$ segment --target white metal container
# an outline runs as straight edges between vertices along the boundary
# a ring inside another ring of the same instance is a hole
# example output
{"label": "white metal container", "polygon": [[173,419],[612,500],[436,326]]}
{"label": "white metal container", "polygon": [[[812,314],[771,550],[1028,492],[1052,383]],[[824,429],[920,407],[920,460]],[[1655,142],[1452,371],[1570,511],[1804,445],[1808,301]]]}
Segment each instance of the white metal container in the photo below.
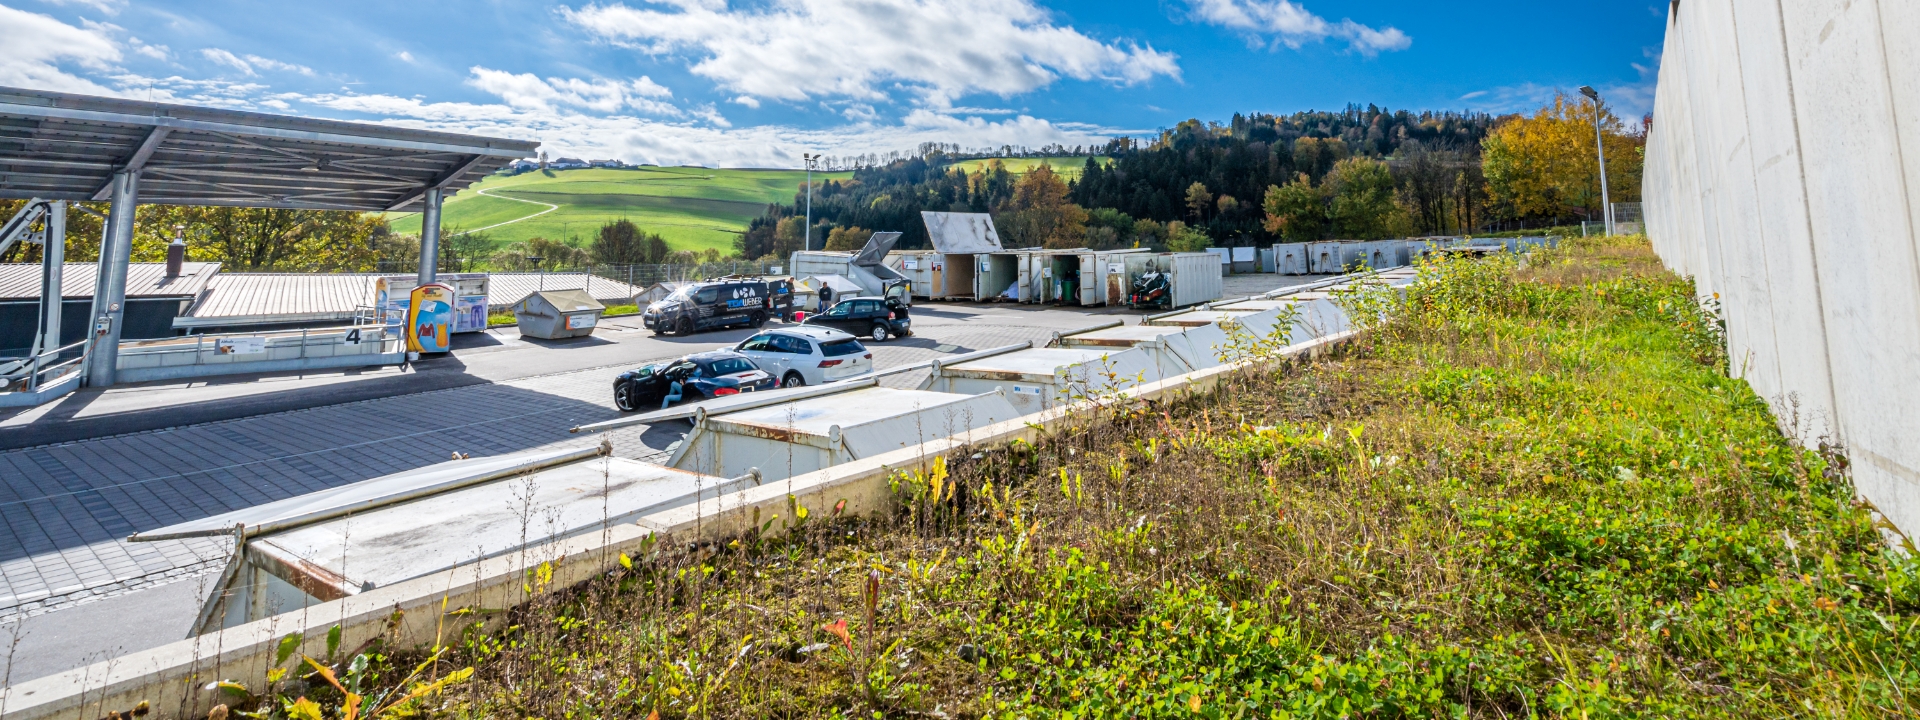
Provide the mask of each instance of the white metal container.
{"label": "white metal container", "polygon": [[976,276],[975,280],[976,298],[983,301],[1019,301],[1022,296],[1021,291],[1026,274],[1027,253],[1016,251],[1002,251],[976,255]]}
{"label": "white metal container", "polygon": [[1086,332],[1061,336],[1057,345],[1064,348],[1088,349],[1109,352],[1118,352],[1131,348],[1137,348],[1147,352],[1154,362],[1160,377],[1170,377],[1195,370],[1180,356],[1171,352],[1161,340],[1170,335],[1176,335],[1184,332],[1185,328],[1170,326],[1136,325],[1127,326],[1123,325]]}
{"label": "white metal container", "polygon": [[1238,310],[1201,308],[1167,315],[1154,317],[1143,321],[1143,324],[1153,326],[1190,327],[1198,327],[1236,319],[1240,315],[1251,314],[1259,310]]}
{"label": "white metal container", "polygon": [[1222,267],[1212,255],[1205,253],[1168,253],[1163,256],[1172,269],[1171,287],[1174,307],[1185,307],[1220,299],[1223,294]]}
{"label": "white metal container", "polygon": [[933,291],[935,298],[949,300],[976,300],[979,296],[976,280],[977,266],[976,255],[972,253],[934,253],[932,274],[936,287]]}
{"label": "white metal container", "polygon": [[1231,248],[1213,247],[1205,248],[1205,252],[1216,256],[1223,267],[1223,272],[1231,272],[1230,268],[1232,263],[1231,254]]}
{"label": "white metal container", "polygon": [[911,284],[914,296],[929,299],[942,299],[945,295],[944,271],[945,265],[939,253],[929,250],[890,251],[885,262],[886,266],[908,279]]}
{"label": "white metal container", "polygon": [[1344,272],[1343,243],[1334,241],[1307,243],[1309,270],[1311,274],[1338,274]]}
{"label": "white metal container", "polygon": [[244,541],[204,604],[194,630],[207,633],[525,549],[557,539],[590,534],[652,514],[758,484],[752,475],[732,479],[704,476],[610,455],[611,448],[604,445],[450,461],[235,511],[135,535],[135,542],[232,534],[237,526],[244,527]]}
{"label": "white metal container", "polygon": [[1258,252],[1256,248],[1249,246],[1230,247],[1231,261],[1229,271],[1234,274],[1250,274],[1262,271],[1259,262]]}
{"label": "white metal container", "polygon": [[1071,250],[1035,251],[1030,262],[1030,276],[1037,272],[1040,281],[1034,289],[1039,302],[1084,306],[1097,306],[1124,301],[1128,290],[1125,256],[1143,254],[1142,250],[1104,250],[1075,249]]}
{"label": "white metal container", "polygon": [[1283,243],[1272,246],[1275,256],[1275,271],[1280,274],[1291,275],[1302,275],[1309,274],[1311,270],[1308,260],[1308,250],[1311,243]]}
{"label": "white metal container", "polygon": [[725,474],[736,469],[758,468],[765,483],[949,436],[1020,416],[1001,393],[969,395],[866,386],[842,392],[719,414],[703,412],[696,416],[694,429],[675,450],[667,465],[692,472]]}
{"label": "white metal container", "polygon": [[1036,348],[951,364],[938,365],[922,384],[921,389],[941,392],[979,394],[1003,390],[1016,411],[1024,415],[1038,412],[1064,402],[1102,397],[1144,382],[1163,380],[1161,365],[1143,349],[1073,348]]}
{"label": "white metal container", "polygon": [[1351,324],[1344,310],[1323,295],[1316,297],[1283,297],[1268,299],[1256,299],[1215,306],[1216,310],[1249,313],[1241,320],[1249,329],[1264,338],[1273,328],[1266,318],[1256,317],[1258,313],[1274,312],[1271,318],[1275,319],[1290,308],[1295,314],[1294,324],[1285,341],[1290,345],[1349,330]]}
{"label": "white metal container", "polygon": [[1130,289],[1133,281],[1148,272],[1168,272],[1170,279],[1169,287],[1172,308],[1186,307],[1219,299],[1223,291],[1222,267],[1216,254],[1201,252],[1191,253],[1163,253],[1122,255],[1126,276],[1122,289],[1123,293]]}

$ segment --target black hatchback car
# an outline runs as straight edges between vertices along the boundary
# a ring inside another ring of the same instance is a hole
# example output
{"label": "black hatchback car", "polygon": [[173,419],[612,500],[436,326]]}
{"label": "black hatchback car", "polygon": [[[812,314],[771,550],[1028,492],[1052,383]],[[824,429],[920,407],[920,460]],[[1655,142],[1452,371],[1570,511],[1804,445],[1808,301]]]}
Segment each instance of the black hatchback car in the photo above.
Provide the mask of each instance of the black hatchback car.
{"label": "black hatchback car", "polygon": [[682,384],[682,400],[698,400],[776,388],[777,380],[759,368],[751,358],[736,352],[724,350],[693,354],[674,360],[650,364],[621,374],[614,381],[614,398],[616,406],[623,411],[650,410],[659,409],[675,380]]}
{"label": "black hatchback car", "polygon": [[826,311],[806,317],[802,324],[830,327],[858,337],[868,338],[876,342],[882,342],[893,336],[911,336],[911,324],[907,306],[881,297],[864,296],[841,300]]}

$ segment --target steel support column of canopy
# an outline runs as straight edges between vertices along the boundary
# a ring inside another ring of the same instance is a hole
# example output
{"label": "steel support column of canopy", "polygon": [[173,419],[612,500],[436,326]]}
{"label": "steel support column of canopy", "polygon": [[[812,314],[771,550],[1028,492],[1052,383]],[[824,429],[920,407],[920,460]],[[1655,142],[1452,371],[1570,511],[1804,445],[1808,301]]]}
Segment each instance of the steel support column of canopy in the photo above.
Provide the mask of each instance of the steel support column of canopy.
{"label": "steel support column of canopy", "polygon": [[63,295],[61,291],[63,279],[65,230],[67,205],[65,201],[56,201],[50,204],[42,250],[42,274],[41,313],[39,321],[40,334],[34,349],[35,359],[62,346],[60,326]]}
{"label": "steel support column of canopy", "polygon": [[420,257],[417,282],[423,285],[436,280],[438,248],[443,192],[441,187],[431,187],[425,191],[423,199]]}
{"label": "steel support column of canopy", "polygon": [[107,387],[114,384],[118,352],[125,310],[125,297],[138,192],[139,179],[137,171],[121,171],[114,175],[111,190],[111,208],[102,240],[92,314],[94,323],[91,329],[85,384],[89,387]]}

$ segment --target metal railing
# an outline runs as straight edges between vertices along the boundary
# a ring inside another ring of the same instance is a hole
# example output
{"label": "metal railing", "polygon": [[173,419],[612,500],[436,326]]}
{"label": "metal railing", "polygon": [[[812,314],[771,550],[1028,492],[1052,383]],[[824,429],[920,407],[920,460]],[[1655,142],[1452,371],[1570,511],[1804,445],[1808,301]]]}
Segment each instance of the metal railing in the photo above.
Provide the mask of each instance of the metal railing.
{"label": "metal railing", "polygon": [[[88,341],[83,340],[42,353],[25,357],[0,358],[0,391],[15,391],[36,392],[42,387],[65,379],[68,373],[79,371],[86,358]],[[74,349],[81,350],[75,357],[62,361],[57,358]]]}
{"label": "metal railing", "polygon": [[[121,343],[121,366],[140,365],[142,358],[191,354],[195,357],[189,365],[211,364],[219,358],[233,357],[223,362],[247,362],[255,360],[293,360],[310,358],[312,348],[363,345],[367,343],[378,343],[374,351],[355,354],[385,354],[399,351],[400,338],[390,336],[386,324],[371,323],[319,328],[231,333],[201,334],[154,340],[133,341]],[[262,355],[258,358],[240,359],[247,355]],[[254,349],[253,339],[258,339],[258,350]],[[343,353],[329,352],[324,356],[335,356]]]}

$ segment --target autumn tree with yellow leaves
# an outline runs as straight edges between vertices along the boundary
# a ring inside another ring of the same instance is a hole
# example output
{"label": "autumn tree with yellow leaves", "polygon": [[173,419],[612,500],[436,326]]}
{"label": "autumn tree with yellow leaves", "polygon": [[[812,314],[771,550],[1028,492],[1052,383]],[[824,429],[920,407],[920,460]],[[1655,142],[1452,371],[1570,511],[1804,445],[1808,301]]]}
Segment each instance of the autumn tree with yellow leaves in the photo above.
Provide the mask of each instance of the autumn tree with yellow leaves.
{"label": "autumn tree with yellow leaves", "polygon": [[[1599,173],[1595,147],[1595,104],[1559,92],[1552,102],[1529,117],[1516,117],[1497,126],[1483,142],[1483,168],[1490,197],[1496,205],[1515,218],[1562,218],[1575,216],[1593,220],[1602,216]],[[1613,202],[1638,202],[1643,156],[1643,139],[1630,133],[1619,118],[1603,105],[1598,108],[1607,162],[1607,181]]]}

